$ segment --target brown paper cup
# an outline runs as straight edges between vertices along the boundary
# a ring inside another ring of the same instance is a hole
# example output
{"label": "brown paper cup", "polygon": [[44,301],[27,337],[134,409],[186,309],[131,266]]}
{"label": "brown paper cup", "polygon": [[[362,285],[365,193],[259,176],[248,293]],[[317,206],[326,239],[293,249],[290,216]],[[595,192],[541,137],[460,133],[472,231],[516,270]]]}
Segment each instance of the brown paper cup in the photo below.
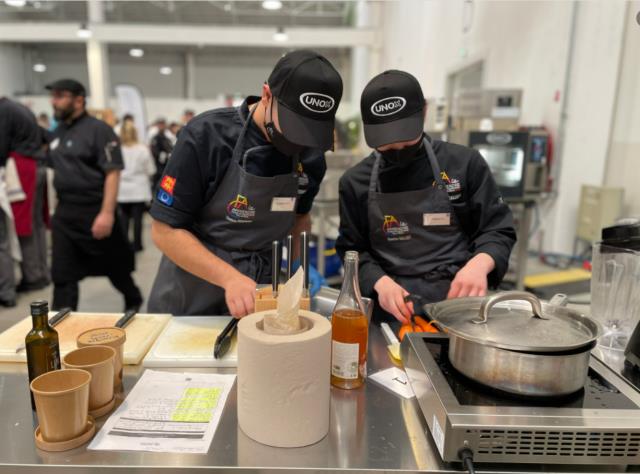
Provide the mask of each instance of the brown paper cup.
{"label": "brown paper cup", "polygon": [[74,369],[81,369],[91,373],[92,377],[89,390],[89,411],[95,410],[104,406],[113,400],[114,393],[114,378],[116,351],[112,347],[97,345],[77,349],[64,356],[63,361],[65,368]]}
{"label": "brown paper cup", "polygon": [[80,334],[77,339],[77,344],[78,348],[97,345],[105,345],[116,349],[114,380],[114,387],[120,387],[122,383],[123,369],[124,344],[126,340],[126,333],[124,329],[113,327],[105,327],[88,330]]}
{"label": "brown paper cup", "polygon": [[48,442],[59,442],[74,439],[83,433],[87,425],[89,394],[89,387],[92,377],[90,373],[84,370],[74,369],[67,369],[48,372],[39,376],[32,381],[30,386],[34,396],[41,434],[44,440]]}

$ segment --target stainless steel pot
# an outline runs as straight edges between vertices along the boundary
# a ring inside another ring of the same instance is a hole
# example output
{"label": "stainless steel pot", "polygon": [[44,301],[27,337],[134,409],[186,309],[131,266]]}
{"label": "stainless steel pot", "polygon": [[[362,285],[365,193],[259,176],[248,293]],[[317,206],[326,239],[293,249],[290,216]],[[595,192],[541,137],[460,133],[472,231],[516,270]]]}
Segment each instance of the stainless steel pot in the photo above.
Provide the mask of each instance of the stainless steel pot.
{"label": "stainless steel pot", "polygon": [[464,375],[478,382],[494,388],[519,395],[534,396],[568,395],[584,387],[589,364],[590,351],[594,346],[599,333],[599,326],[597,322],[573,310],[555,304],[543,303],[534,295],[524,292],[503,292],[487,298],[461,298],[423,306],[425,311],[449,336],[449,359],[453,366]]}

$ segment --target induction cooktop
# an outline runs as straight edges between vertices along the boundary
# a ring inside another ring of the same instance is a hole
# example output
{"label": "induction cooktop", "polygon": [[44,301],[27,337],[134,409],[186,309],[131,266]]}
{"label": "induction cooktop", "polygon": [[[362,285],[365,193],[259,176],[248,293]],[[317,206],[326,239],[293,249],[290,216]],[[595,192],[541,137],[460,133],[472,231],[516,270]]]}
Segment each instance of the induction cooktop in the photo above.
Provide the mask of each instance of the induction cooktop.
{"label": "induction cooktop", "polygon": [[556,464],[640,464],[640,393],[624,379],[592,355],[587,379],[583,388],[572,395],[560,397],[522,397],[495,390],[470,380],[455,370],[448,359],[448,337],[443,334],[416,333],[404,338],[402,345],[402,356],[407,374],[442,460],[449,462],[459,461],[459,451],[465,447],[472,450],[475,462],[535,463]]}

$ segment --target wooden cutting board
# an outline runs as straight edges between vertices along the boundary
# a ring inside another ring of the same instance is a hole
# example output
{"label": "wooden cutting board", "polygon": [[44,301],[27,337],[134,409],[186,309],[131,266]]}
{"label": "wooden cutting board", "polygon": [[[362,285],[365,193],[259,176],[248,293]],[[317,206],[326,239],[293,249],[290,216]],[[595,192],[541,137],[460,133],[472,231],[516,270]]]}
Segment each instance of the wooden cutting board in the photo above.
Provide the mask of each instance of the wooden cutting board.
{"label": "wooden cutting board", "polygon": [[213,354],[215,340],[231,319],[231,316],[182,316],[171,319],[144,358],[143,365],[147,367],[237,367],[237,335],[234,336],[229,350],[222,359],[214,359]]}
{"label": "wooden cutting board", "polygon": [[[171,318],[170,314],[144,314],[140,313],[135,315],[125,328],[127,338],[124,347],[124,364],[135,365],[139,364],[151,345]],[[59,335],[61,358],[65,355],[76,348],[76,339],[78,335],[87,330],[100,327],[112,326],[124,315],[120,313],[94,313],[72,312],[55,327]],[[15,352],[17,347],[23,343],[26,335],[32,327],[31,317],[26,317],[0,334],[0,362],[26,362],[26,354],[24,350],[18,353]],[[49,312],[49,318],[53,317],[56,312]]]}

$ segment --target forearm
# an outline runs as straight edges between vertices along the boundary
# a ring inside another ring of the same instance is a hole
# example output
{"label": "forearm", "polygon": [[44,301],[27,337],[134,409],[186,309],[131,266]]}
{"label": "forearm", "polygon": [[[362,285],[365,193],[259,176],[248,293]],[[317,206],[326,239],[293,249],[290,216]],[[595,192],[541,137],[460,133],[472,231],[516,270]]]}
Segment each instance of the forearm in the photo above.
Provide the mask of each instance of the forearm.
{"label": "forearm", "polygon": [[207,249],[190,231],[175,228],[154,219],[151,229],[151,236],[156,246],[172,261],[182,269],[217,286],[223,287],[239,272],[233,267]]}
{"label": "forearm", "polygon": [[292,262],[300,258],[300,232],[307,232],[309,239],[311,232],[311,217],[309,213],[305,214],[297,215],[293,226],[291,232],[292,238]]}
{"label": "forearm", "polygon": [[486,276],[493,271],[495,267],[495,262],[492,256],[486,253],[478,253],[472,258],[468,261],[466,265],[475,267],[477,270],[483,272]]}
{"label": "forearm", "polygon": [[120,171],[118,170],[115,170],[107,172],[105,179],[103,191],[103,197],[101,209],[101,212],[106,213],[114,214],[116,208]]}

